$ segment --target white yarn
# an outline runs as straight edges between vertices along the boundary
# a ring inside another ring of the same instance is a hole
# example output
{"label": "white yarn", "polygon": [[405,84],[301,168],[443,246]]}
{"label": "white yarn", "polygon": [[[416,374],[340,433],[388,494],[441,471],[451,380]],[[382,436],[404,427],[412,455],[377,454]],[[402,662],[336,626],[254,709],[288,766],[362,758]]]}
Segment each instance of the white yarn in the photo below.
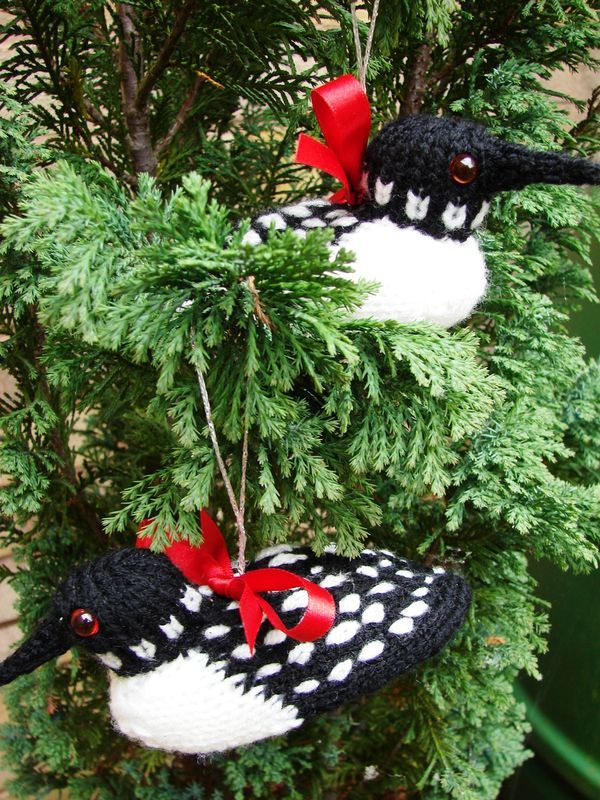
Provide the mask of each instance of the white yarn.
{"label": "white yarn", "polygon": [[472,221],[470,226],[472,230],[479,228],[485,220],[489,211],[490,207],[490,203],[484,200],[478,213]]}
{"label": "white yarn", "polygon": [[168,639],[173,640],[177,639],[183,631],[183,626],[179,620],[175,616],[171,615],[168,623],[159,626]]}
{"label": "white yarn", "polygon": [[409,617],[402,617],[396,621],[389,627],[389,631],[394,634],[401,635],[407,634],[413,631],[414,625],[413,619]]}
{"label": "white yarn", "polygon": [[392,193],[394,185],[394,181],[387,183],[383,183],[380,177],[377,177],[375,184],[375,200],[378,205],[385,205],[389,203]]}
{"label": "white yarn", "polygon": [[368,592],[369,595],[376,594],[382,594],[387,593],[396,589],[398,585],[388,582],[383,582],[378,584],[374,587]]}
{"label": "white yarn", "polygon": [[287,635],[284,632],[277,629],[272,629],[266,633],[263,644],[266,646],[273,646],[282,642],[287,639]]}
{"label": "white yarn", "polygon": [[395,574],[400,576],[411,579],[410,578],[414,577],[414,573],[412,571],[408,570],[397,570]]}
{"label": "white yarn", "polygon": [[409,606],[401,611],[402,616],[409,617],[417,617],[422,615],[427,612],[429,608],[428,604],[421,600],[418,600],[409,605]]}
{"label": "white yarn", "polygon": [[202,596],[197,587],[187,585],[183,596],[179,602],[191,612],[198,612],[202,600]]}
{"label": "white yarn", "polygon": [[281,552],[269,560],[268,565],[270,567],[278,567],[293,564],[298,561],[305,560],[309,557],[305,554],[301,554],[289,552]]}
{"label": "white yarn", "polygon": [[290,593],[288,597],[286,597],[282,604],[282,611],[288,612],[293,610],[306,608],[308,604],[308,594],[306,590],[302,589],[298,589]]}
{"label": "white yarn", "polygon": [[379,623],[383,621],[385,613],[384,607],[382,603],[374,603],[369,606],[363,611],[361,619],[363,624],[375,623]]}
{"label": "white yarn", "polygon": [[328,681],[343,681],[347,677],[350,672],[352,668],[352,663],[353,663],[351,659],[346,659],[335,666],[331,671],[328,677]]}
{"label": "white yarn", "polygon": [[378,578],[378,571],[374,567],[366,565],[362,565],[356,569],[357,574],[363,575],[367,577]]}
{"label": "white yarn", "polygon": [[[340,209],[338,208],[325,214],[325,218],[328,220],[333,220],[344,217],[349,213],[345,208]],[[307,216],[311,213],[309,212]]]}
{"label": "white yarn", "polygon": [[270,663],[258,669],[256,674],[257,678],[268,677],[278,673],[282,669],[282,665],[278,663]]}
{"label": "white yarn", "polygon": [[341,247],[354,253],[353,272],[348,275],[355,280],[362,279],[378,283],[379,287],[356,312],[357,316],[391,319],[406,323],[428,321],[449,328],[469,316],[485,294],[487,283],[484,257],[474,236],[462,242],[448,238],[436,239],[420,232],[413,227],[399,228],[386,217],[374,222],[362,222],[355,230],[342,235],[335,250]]}
{"label": "white yarn", "polygon": [[304,681],[295,687],[294,690],[297,693],[303,694],[312,692],[316,690],[320,684],[319,681],[312,679]]}
{"label": "white yarn", "polygon": [[455,230],[463,227],[466,221],[467,209],[466,205],[457,206],[450,202],[449,201],[442,215],[442,220],[445,226],[449,230]]}
{"label": "white yarn", "polygon": [[407,198],[405,208],[405,212],[408,218],[413,221],[419,221],[424,219],[427,215],[430,202],[430,195],[423,198],[415,194],[409,189],[407,193]]}
{"label": "white yarn", "polygon": [[326,638],[326,645],[332,645],[342,644],[353,638],[361,627],[359,623],[353,620],[350,620],[339,623],[330,630]]}
{"label": "white yarn", "polygon": [[305,203],[301,203],[295,205],[284,207],[283,210],[287,215],[297,218],[303,219],[307,217],[311,216],[311,211]]}
{"label": "white yarn", "polygon": [[243,643],[235,648],[232,652],[232,656],[237,659],[245,660],[251,658],[252,654],[249,647],[247,643]]}
{"label": "white yarn", "polygon": [[383,651],[385,646],[383,642],[379,640],[375,640],[368,643],[362,648],[358,656],[358,661],[368,661],[377,658]]}
{"label": "white yarn", "polygon": [[212,626],[205,629],[204,634],[205,638],[210,639],[220,638],[228,633],[232,629],[228,626],[220,624]]}
{"label": "white yarn", "polygon": [[310,659],[315,648],[314,642],[302,642],[297,645],[289,652],[287,660],[290,664],[295,663],[301,665],[305,665]]}
{"label": "white yarn", "polygon": [[319,585],[325,588],[332,588],[337,587],[343,584],[347,579],[347,575],[343,574],[330,574],[320,581]]}
{"label": "white yarn", "polygon": [[259,691],[252,690],[244,692],[238,676],[224,677],[224,673],[211,664],[204,653],[193,649],[186,655],[161,665],[153,671],[126,678],[111,673],[110,694],[110,709],[115,725],[123,734],[152,748],[191,754],[204,754],[221,752],[262,739],[286,733],[302,723],[295,706],[282,704],[280,699],[273,697],[265,700]]}
{"label": "white yarn", "polygon": [[122,662],[120,658],[111,652],[106,652],[108,653],[98,655],[98,659],[107,667],[113,670],[119,670],[122,666]]}
{"label": "white yarn", "polygon": [[310,218],[303,221],[302,225],[307,228],[317,228],[326,227],[326,223],[322,220],[318,218]]}
{"label": "white yarn", "polygon": [[360,597],[356,592],[351,594],[347,595],[340,600],[338,607],[339,613],[352,613],[358,610],[360,606]]}
{"label": "white yarn", "polygon": [[332,227],[348,227],[355,224],[358,221],[356,217],[350,216],[344,216],[334,220],[331,224]]}
{"label": "white yarn", "polygon": [[138,645],[132,646],[130,648],[131,651],[141,659],[146,660],[152,660],[156,653],[156,648],[155,644],[144,639],[142,639]]}
{"label": "white yarn", "polygon": [[281,215],[276,212],[272,212],[258,217],[257,222],[267,228],[274,226],[276,230],[281,230],[286,229],[287,225],[284,219]]}
{"label": "white yarn", "polygon": [[[259,234],[254,230],[251,229],[246,232],[242,238],[242,243],[244,244],[255,245],[260,244],[262,240]],[[178,307],[177,311],[183,310],[183,308],[194,303],[190,300],[186,300],[180,307]]]}
{"label": "white yarn", "polygon": [[293,548],[291,544],[283,544],[273,545],[262,550],[256,555],[256,560],[262,560],[269,557],[285,552],[290,552]]}

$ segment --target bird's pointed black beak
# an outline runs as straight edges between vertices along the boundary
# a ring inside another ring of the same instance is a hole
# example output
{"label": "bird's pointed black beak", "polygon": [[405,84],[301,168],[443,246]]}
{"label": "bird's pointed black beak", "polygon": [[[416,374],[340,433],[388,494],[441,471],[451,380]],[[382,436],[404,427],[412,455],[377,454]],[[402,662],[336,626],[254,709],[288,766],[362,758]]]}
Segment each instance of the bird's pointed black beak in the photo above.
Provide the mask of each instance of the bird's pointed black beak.
{"label": "bird's pointed black beak", "polygon": [[522,145],[496,140],[497,144],[492,156],[493,191],[516,190],[535,183],[552,184],[595,185],[600,184],[600,164],[584,158],[574,157],[562,152],[548,152],[532,150]]}
{"label": "bird's pointed black beak", "polygon": [[71,638],[65,625],[55,618],[46,618],[38,627],[21,645],[16,651],[0,664],[0,686],[12,682],[15,678],[31,672],[48,661],[66,652],[72,644]]}

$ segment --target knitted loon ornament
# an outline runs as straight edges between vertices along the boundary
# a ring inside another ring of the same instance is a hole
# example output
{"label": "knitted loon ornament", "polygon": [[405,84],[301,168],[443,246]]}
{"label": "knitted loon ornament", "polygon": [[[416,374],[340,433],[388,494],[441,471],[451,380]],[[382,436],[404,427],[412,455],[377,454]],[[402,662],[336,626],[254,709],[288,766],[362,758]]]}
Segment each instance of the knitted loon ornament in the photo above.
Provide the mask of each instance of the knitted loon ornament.
{"label": "knitted loon ornament", "polygon": [[[330,550],[319,558],[308,548],[280,545],[263,551],[240,579],[223,560],[226,551],[215,524],[203,513],[204,544],[198,549],[178,542],[177,546],[189,551],[183,559],[137,547],[111,552],[74,569],[55,594],[52,611],[36,630],[0,667],[0,684],[5,684],[76,645],[88,650],[110,670],[110,708],[117,730],[150,747],[192,754],[212,754],[290,731],[307,719],[376,689],[440,651],[461,624],[470,602],[470,589],[463,579],[438,567],[429,569],[398,557],[386,550],[364,550],[356,561],[341,557]],[[246,638],[245,624],[259,603],[272,624],[262,624],[253,652]],[[247,587],[267,581],[271,572],[276,582],[285,573],[298,588],[288,591],[263,591],[260,597]],[[318,619],[309,642],[292,638],[308,617],[309,608]],[[191,581],[189,574],[213,574],[208,586]]]}
{"label": "knitted loon ornament", "polygon": [[342,181],[344,187],[331,200],[314,199],[270,210],[255,217],[243,241],[252,245],[265,241],[269,229],[291,229],[298,237],[315,228],[327,228],[333,232],[332,251],[342,248],[354,252],[353,278],[379,283],[379,289],[367,298],[357,315],[404,322],[427,321],[449,328],[467,318],[482,299],[488,287],[485,260],[474,233],[483,225],[494,194],[535,184],[600,184],[600,164],[558,152],[541,152],[497,138],[479,124],[460,118],[414,115],[392,121],[367,144],[370,126],[370,108],[365,94],[355,77],[346,74],[312,91],[312,103],[328,146],[301,133],[296,160],[326,171]]}

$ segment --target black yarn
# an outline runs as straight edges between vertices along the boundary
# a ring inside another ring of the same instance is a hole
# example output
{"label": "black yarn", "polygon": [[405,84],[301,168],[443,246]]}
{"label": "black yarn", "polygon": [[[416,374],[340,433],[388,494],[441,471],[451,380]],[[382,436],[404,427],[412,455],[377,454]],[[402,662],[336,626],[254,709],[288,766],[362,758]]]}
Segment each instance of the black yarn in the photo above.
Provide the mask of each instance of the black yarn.
{"label": "black yarn", "polygon": [[[494,136],[482,125],[461,118],[415,115],[399,119],[385,126],[367,148],[364,167],[369,176],[369,188],[372,197],[377,176],[385,183],[395,181],[391,204],[385,208],[391,219],[401,226],[413,224],[406,216],[404,209],[408,190],[431,199],[427,217],[418,227],[438,239],[444,236],[464,240],[471,234],[470,225],[484,201],[489,201],[497,192],[521,189],[532,183],[567,184],[600,184],[600,165],[585,159],[572,157],[564,153],[536,151],[519,144],[511,143]],[[460,153],[470,153],[479,164],[479,174],[471,184],[460,186],[450,178],[449,166],[453,158]],[[456,231],[447,231],[440,218],[449,201],[458,206],[467,204],[467,217],[465,225]]]}
{"label": "black yarn", "polygon": [[[563,184],[600,184],[600,164],[560,152],[535,151],[519,144],[510,143],[492,135],[483,125],[462,118],[413,115],[390,122],[374,137],[366,151],[364,169],[368,177],[368,198],[358,206],[328,206],[315,208],[313,218],[326,222],[334,232],[334,242],[355,227],[337,228],[325,219],[329,211],[345,208],[358,222],[371,221],[387,217],[400,227],[412,226],[437,239],[448,237],[463,242],[473,234],[471,225],[479,213],[483,202],[489,202],[499,191],[518,190],[532,183]],[[473,182],[467,185],[459,185],[451,179],[449,167],[454,157],[463,153],[471,154],[478,163],[479,173]],[[430,197],[428,212],[423,220],[410,219],[405,212],[408,191],[421,198]],[[467,208],[465,223],[456,229],[448,230],[441,217],[449,203]],[[375,186],[378,179],[384,184],[394,183],[390,202],[380,205],[375,201]],[[270,209],[284,217],[285,226],[297,230],[303,229],[306,221],[287,214],[285,208]],[[264,242],[269,226],[260,222],[264,212],[253,219],[252,228]]]}
{"label": "black yarn", "polygon": [[8,684],[21,675],[29,673],[48,661],[64,653],[73,643],[68,631],[57,616],[52,616],[42,621],[32,635],[11,655],[0,665],[0,686]]}
{"label": "black yarn", "polygon": [[[336,625],[345,620],[360,621],[367,606],[380,602],[385,610],[382,622],[362,624],[354,636],[341,644],[328,645],[326,636],[314,643],[314,650],[307,664],[288,663],[289,654],[299,643],[288,637],[276,644],[267,644],[271,626],[264,621],[252,659],[237,659],[234,653],[245,641],[238,608],[227,598],[212,594],[202,597],[198,611],[188,610],[181,601],[190,585],[165,556],[138,549],[127,549],[107,554],[75,569],[58,590],[54,599],[55,612],[22,647],[0,667],[0,679],[6,683],[76,644],[98,655],[110,653],[122,663],[116,672],[125,677],[147,672],[196,648],[205,652],[211,662],[225,662],[223,677],[244,673],[243,689],[263,686],[265,698],[279,694],[286,704],[297,706],[301,718],[317,714],[381,687],[391,679],[439,652],[460,625],[470,602],[470,588],[457,574],[440,573],[381,551],[365,551],[358,560],[349,560],[330,553],[317,558],[311,550],[296,548],[292,553],[302,559],[285,568],[318,583],[327,576],[346,574],[343,584],[329,588],[337,603]],[[405,636],[388,631],[393,621],[403,618],[401,612],[418,599],[412,593],[426,588],[427,613],[413,619],[414,630]],[[80,638],[68,626],[72,610],[82,607],[97,615],[101,628],[94,637]],[[290,592],[272,592],[267,597],[286,625],[295,625],[304,610],[283,611],[282,605]],[[346,679],[333,683],[326,679],[336,664],[351,659],[354,665]],[[357,657],[365,645],[376,640],[384,643],[383,653],[374,659],[362,662]],[[183,628],[177,640],[170,640],[159,626],[167,624],[173,615]],[[130,650],[144,639],[156,648],[152,659],[143,659]],[[350,594],[358,594],[361,603],[354,613],[341,613],[340,602]],[[319,688],[307,694],[298,694],[294,689],[305,680],[319,680]],[[219,638],[209,639],[204,635],[208,627],[225,624],[230,630]],[[258,674],[261,667],[274,663],[282,665],[277,674],[261,679]],[[273,556],[269,554],[251,564],[249,569],[266,567]],[[381,584],[393,584],[393,590],[372,594],[372,589]],[[357,573],[358,568],[377,571],[376,577]]]}

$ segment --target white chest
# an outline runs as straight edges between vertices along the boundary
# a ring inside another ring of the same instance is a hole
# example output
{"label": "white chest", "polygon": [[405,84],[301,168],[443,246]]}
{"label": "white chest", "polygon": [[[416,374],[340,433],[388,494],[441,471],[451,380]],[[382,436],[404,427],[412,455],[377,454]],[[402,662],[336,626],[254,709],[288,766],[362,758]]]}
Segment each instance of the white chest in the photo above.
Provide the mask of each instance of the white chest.
{"label": "white chest", "polygon": [[111,673],[110,696],[110,711],[117,729],[127,736],[150,747],[190,754],[204,754],[220,752],[269,737],[283,734],[303,723],[294,706],[286,706],[275,696],[265,700],[259,687],[243,692],[239,674],[224,678],[223,665],[209,664],[207,656],[199,651],[192,651],[160,666],[151,672],[127,678]]}
{"label": "white chest", "polygon": [[423,234],[414,228],[399,228],[386,218],[372,222],[364,222],[354,230],[341,236],[337,245],[353,252],[355,256],[353,279],[360,278],[379,283],[379,290],[369,296],[357,314],[362,317],[374,317],[381,320],[392,319],[401,322],[427,321],[449,328],[469,316],[483,297],[487,288],[486,268],[483,255],[474,236],[462,243],[448,238],[439,240]]}

